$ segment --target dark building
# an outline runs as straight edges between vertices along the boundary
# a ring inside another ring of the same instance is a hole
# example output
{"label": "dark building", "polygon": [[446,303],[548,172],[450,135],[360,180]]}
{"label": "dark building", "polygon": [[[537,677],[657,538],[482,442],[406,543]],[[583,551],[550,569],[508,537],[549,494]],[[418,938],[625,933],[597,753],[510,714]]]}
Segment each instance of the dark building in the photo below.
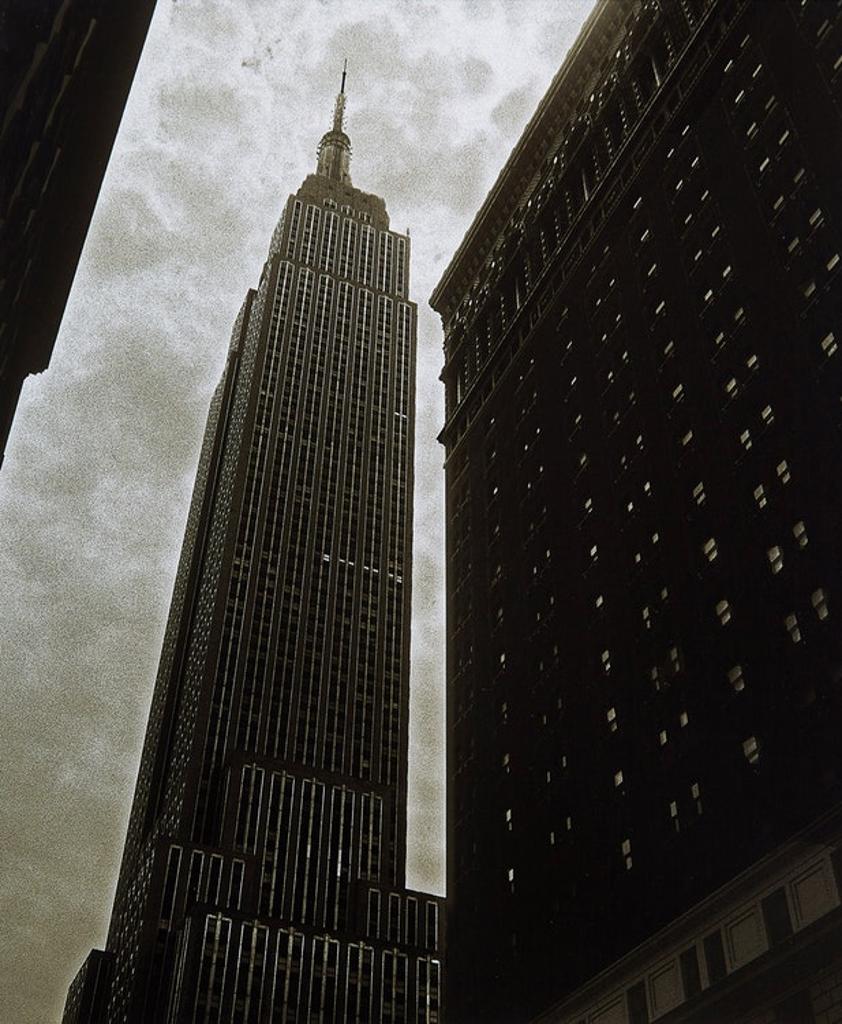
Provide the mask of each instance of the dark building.
{"label": "dark building", "polygon": [[0,196],[0,464],[24,379],[48,366],[70,288],[155,4],[155,0],[116,3],[105,0],[8,0],[0,13]]}
{"label": "dark building", "polygon": [[434,898],[405,888],[415,346],[416,306],[409,298],[409,239],[391,231],[383,199],[352,187],[349,174],[350,140],[343,130],[344,78],[332,128],[319,143],[318,166],[286,204],[256,291],[249,291],[235,325],[225,371],[212,402],[153,699],[107,946],[113,970],[106,1022],[343,1021],[435,1022],[440,1019],[439,904]]}
{"label": "dark building", "polygon": [[842,940],[842,636],[837,623],[842,595],[842,353],[842,7],[833,0],[599,0],[432,296],[445,328],[448,657],[448,1012],[452,1024],[540,1020],[567,1024],[678,1021],[826,1022],[839,1020]]}

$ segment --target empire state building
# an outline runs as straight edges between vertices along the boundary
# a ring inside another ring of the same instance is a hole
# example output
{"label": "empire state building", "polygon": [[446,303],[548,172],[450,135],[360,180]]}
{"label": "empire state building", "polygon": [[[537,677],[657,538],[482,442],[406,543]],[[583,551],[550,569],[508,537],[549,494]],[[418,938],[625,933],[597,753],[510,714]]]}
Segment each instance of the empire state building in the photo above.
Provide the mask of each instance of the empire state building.
{"label": "empire state building", "polygon": [[106,949],[92,952],[69,989],[64,1022],[408,1022],[432,1024],[440,1019],[441,962],[437,899],[405,888],[416,305],[409,298],[409,239],[390,230],[384,201],[351,185],[343,76],[332,125],[319,144],[317,168],[286,203],[256,289],[248,292],[233,328],[225,369],[212,401],[160,661]]}

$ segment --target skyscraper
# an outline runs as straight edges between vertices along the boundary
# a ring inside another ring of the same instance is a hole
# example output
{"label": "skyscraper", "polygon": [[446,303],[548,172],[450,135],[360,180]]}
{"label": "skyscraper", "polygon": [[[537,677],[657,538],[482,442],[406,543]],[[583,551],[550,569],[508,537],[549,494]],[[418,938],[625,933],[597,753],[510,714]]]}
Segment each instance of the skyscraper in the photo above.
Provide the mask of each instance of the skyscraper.
{"label": "skyscraper", "polygon": [[111,4],[101,0],[20,0],[4,4],[0,14],[0,94],[5,98],[0,118],[0,464],[25,377],[47,369],[106,167],[155,6],[155,0],[138,0],[130,4]]}
{"label": "skyscraper", "polygon": [[110,971],[105,1021],[438,1021],[441,975],[438,901],[405,888],[408,728],[408,683],[416,308],[409,298],[409,238],[391,231],[383,200],[351,186],[343,76],[332,125],[319,144],[317,169],[289,199],[273,237],[257,290],[248,293],[234,327],[226,367],[212,401],[152,704],[105,955],[97,953],[71,988],[64,1020],[78,1021],[82,997]]}
{"label": "skyscraper", "polygon": [[842,637],[836,623],[842,580],[840,435],[842,267],[842,9],[822,0],[599,0],[432,296],[445,325],[448,646],[448,1015],[452,1023],[708,1021],[828,1022],[839,1012],[842,872]]}

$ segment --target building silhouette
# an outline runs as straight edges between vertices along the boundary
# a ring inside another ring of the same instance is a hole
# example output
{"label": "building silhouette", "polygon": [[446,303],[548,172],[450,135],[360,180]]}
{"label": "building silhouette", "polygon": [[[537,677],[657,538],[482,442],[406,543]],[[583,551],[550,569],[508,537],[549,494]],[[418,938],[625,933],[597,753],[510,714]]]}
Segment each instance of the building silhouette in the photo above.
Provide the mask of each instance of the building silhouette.
{"label": "building silhouette", "polygon": [[[384,201],[351,185],[343,76],[332,127],[318,147],[318,168],[287,201],[256,289],[248,293],[234,327],[226,367],[212,401],[160,663],[105,954],[97,952],[71,987],[65,1021],[393,1021],[434,1022],[440,1019],[441,963],[437,900],[405,888],[415,346],[416,306],[409,298],[409,238],[391,231]],[[105,969],[111,984],[103,1016],[85,1017],[75,1008]]]}
{"label": "building silhouette", "polygon": [[0,465],[25,376],[43,371],[48,366],[81,251],[155,5],[155,0],[136,0],[124,5],[102,0],[9,0],[0,12],[0,93],[3,97],[0,128]]}
{"label": "building silhouette", "polygon": [[830,1022],[842,1004],[842,764],[842,638],[837,621],[842,593],[840,401],[842,397],[842,14],[838,3],[821,0],[599,0],[431,298],[445,326],[448,694],[448,1013],[451,1023],[703,1021]]}

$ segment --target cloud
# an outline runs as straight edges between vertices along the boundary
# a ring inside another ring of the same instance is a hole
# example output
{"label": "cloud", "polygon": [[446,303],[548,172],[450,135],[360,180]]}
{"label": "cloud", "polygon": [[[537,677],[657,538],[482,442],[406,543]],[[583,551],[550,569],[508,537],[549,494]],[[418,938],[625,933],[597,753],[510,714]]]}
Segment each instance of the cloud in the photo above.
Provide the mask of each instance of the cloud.
{"label": "cloud", "polygon": [[443,580],[442,451],[435,440],[443,418],[440,327],[426,300],[516,140],[589,3],[500,0],[394,3],[389,0],[248,0],[180,0],[158,5],[49,370],[26,383],[0,478],[0,574],[5,586],[0,611],[0,834],[3,838],[0,905],[8,936],[0,949],[0,1019],[30,1024],[59,1020],[68,982],[90,948],[104,939],[140,747],[209,399],[223,365],[232,323],[247,288],[256,282],[284,199],[314,166],[316,143],[330,121],[342,58],[349,58],[348,126],[354,148],[354,184],[385,195],[395,228],[412,227],[412,290],[420,309],[411,731],[410,881],[439,890],[443,887]]}

